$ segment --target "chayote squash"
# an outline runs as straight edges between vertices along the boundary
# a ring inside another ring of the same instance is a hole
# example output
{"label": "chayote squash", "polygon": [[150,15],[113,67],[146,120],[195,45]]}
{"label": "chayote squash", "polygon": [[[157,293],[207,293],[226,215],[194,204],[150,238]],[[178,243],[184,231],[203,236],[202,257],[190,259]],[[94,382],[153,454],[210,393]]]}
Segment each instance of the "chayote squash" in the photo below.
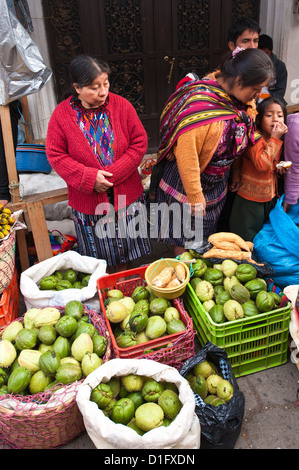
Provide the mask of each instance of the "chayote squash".
{"label": "chayote squash", "polygon": [[198,258],[194,264],[192,264],[193,273],[193,277],[199,277],[199,278],[203,277],[207,269],[207,263],[203,260]]}
{"label": "chayote squash", "polygon": [[40,355],[39,364],[40,368],[46,376],[53,377],[55,376],[56,372],[60,365],[61,359],[59,355],[54,351],[56,350],[50,351],[50,350]]}
{"label": "chayote squash", "polygon": [[207,268],[207,269],[204,274],[203,278],[204,280],[209,282],[214,286],[218,285],[222,285],[223,283],[224,274],[223,273],[220,269],[211,268]]}
{"label": "chayote squash", "polygon": [[71,347],[71,352],[73,357],[79,361],[81,361],[86,353],[91,352],[89,353],[93,353],[93,344],[92,339],[88,333],[81,333],[74,341]]}
{"label": "chayote squash", "polygon": [[135,338],[132,335],[123,333],[116,337],[116,342],[119,348],[126,348],[134,346],[137,342]]}
{"label": "chayote squash", "polygon": [[67,338],[72,336],[75,332],[77,329],[78,325],[77,321],[74,316],[65,315],[59,319],[55,325],[56,330],[59,335]]}
{"label": "chayote squash", "polygon": [[39,369],[31,378],[29,384],[29,390],[31,394],[35,394],[44,392],[47,386],[51,383],[52,379],[51,377],[45,375],[43,371]]}
{"label": "chayote squash", "polygon": [[112,391],[108,385],[104,383],[99,383],[91,392],[90,400],[96,403],[99,408],[102,409],[106,408],[109,404],[112,399]]}
{"label": "chayote squash", "polygon": [[102,356],[105,354],[108,342],[107,337],[106,339],[103,335],[97,334],[96,334],[92,337],[93,345],[93,350],[97,355],[101,357]]}
{"label": "chayote squash", "polygon": [[226,318],[224,314],[223,304],[217,304],[208,311],[210,312],[208,312],[213,322],[219,324],[224,323],[226,320]]}
{"label": "chayote squash", "polygon": [[1,340],[0,343],[0,367],[2,368],[6,368],[11,366],[15,360],[17,356],[17,352],[14,345],[9,341],[7,340]]}
{"label": "chayote squash", "polygon": [[127,398],[123,398],[119,399],[113,408],[111,418],[113,422],[123,424],[125,425],[129,423],[133,417],[135,412],[135,407],[133,401],[129,399],[126,397]]}
{"label": "chayote squash", "polygon": [[252,300],[250,301],[248,301],[242,304],[242,306],[244,313],[244,317],[252,317],[258,315],[260,313],[254,301]]}
{"label": "chayote squash", "polygon": [[231,298],[242,304],[249,300],[250,300],[250,293],[246,287],[242,285],[235,284],[229,291]]}
{"label": "chayote squash", "polygon": [[2,334],[2,340],[7,340],[11,342],[12,342],[16,339],[15,338],[19,331],[23,329],[23,324],[19,321],[15,321],[11,323],[4,329],[4,330]]}
{"label": "chayote squash", "polygon": [[275,301],[273,296],[269,293],[265,291],[260,291],[257,295],[255,302],[256,302],[256,305],[260,312],[265,313],[270,311],[274,309],[275,305]]}
{"label": "chayote squash", "polygon": [[245,283],[256,278],[257,276],[257,270],[253,265],[245,263],[241,263],[237,268],[235,272],[235,275],[237,278],[241,283]]}
{"label": "chayote squash", "polygon": [[70,343],[68,339],[68,338],[63,337],[59,335],[54,343],[53,348],[55,350],[56,354],[58,354],[61,359],[70,355],[71,349]]}
{"label": "chayote squash", "polygon": [[37,342],[37,334],[35,331],[24,328],[23,329],[19,331],[15,339],[15,344],[18,350],[29,349],[33,349],[35,346]]}
{"label": "chayote squash", "polygon": [[257,296],[257,294],[261,291],[267,291],[267,284],[265,280],[260,278],[256,278],[256,279],[246,282],[245,286],[248,290],[250,293],[251,299],[255,300]]}
{"label": "chayote squash", "polygon": [[134,310],[132,314],[130,315],[129,324],[130,329],[134,332],[138,333],[144,330],[147,324],[148,318],[148,317],[147,313],[143,313]]}
{"label": "chayote squash", "polygon": [[10,393],[19,394],[26,389],[30,382],[31,378],[31,373],[29,369],[27,369],[23,366],[19,366],[10,374],[7,385],[9,394]]}
{"label": "chayote squash", "polygon": [[40,281],[39,289],[42,290],[54,290],[56,289],[57,281],[58,281],[57,277],[53,276],[47,276],[43,278]]}
{"label": "chayote squash", "polygon": [[60,312],[57,308],[53,307],[46,307],[42,309],[41,309],[39,313],[36,316],[34,320],[34,326],[35,328],[39,328],[45,325],[55,325],[55,323],[59,320],[60,316]]}
{"label": "chayote squash", "polygon": [[149,295],[149,291],[143,286],[139,286],[135,288],[131,296],[134,302],[136,303],[140,300],[144,299],[148,299]]}
{"label": "chayote squash", "polygon": [[51,325],[44,325],[38,329],[37,334],[39,341],[44,344],[48,345],[52,345],[55,341],[57,337],[56,329]]}
{"label": "chayote squash", "polygon": [[25,349],[20,352],[20,353],[18,357],[18,361],[19,365],[24,367],[29,370],[32,374],[33,373],[37,372],[40,368],[39,363],[40,357],[42,354],[39,350],[33,349]]}
{"label": "chayote squash", "polygon": [[62,365],[61,364],[57,371],[55,377],[56,382],[59,383],[66,385],[81,379],[82,375],[82,372],[81,367],[75,364],[71,363],[66,363]]}

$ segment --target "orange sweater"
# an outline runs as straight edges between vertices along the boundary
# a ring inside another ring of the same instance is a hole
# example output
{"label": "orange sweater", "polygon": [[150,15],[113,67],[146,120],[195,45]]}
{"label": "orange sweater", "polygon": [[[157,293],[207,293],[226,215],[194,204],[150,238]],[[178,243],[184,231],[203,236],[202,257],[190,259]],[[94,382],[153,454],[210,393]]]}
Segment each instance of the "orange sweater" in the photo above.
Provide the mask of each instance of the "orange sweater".
{"label": "orange sweater", "polygon": [[[263,136],[254,146],[250,144],[240,158],[241,168],[241,184],[238,195],[248,200],[262,203],[271,201],[275,197],[276,193],[277,180],[276,165],[279,161],[282,150],[283,141],[272,137],[267,141]],[[234,175],[234,181],[236,178]]]}
{"label": "orange sweater", "polygon": [[212,158],[221,138],[223,130],[223,121],[215,122],[214,123],[197,127],[184,133],[179,137],[174,146],[174,154],[176,158],[178,168],[183,185],[188,199],[188,203],[193,204],[200,203],[204,203],[205,199],[202,191],[200,175],[208,165]]}

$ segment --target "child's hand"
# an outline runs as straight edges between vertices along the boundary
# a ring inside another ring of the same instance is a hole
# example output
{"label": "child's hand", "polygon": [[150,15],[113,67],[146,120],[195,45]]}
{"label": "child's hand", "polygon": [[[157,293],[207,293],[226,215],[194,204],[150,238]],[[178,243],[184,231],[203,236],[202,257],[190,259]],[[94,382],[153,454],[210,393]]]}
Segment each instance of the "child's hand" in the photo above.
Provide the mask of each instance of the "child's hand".
{"label": "child's hand", "polygon": [[279,123],[275,123],[272,129],[271,136],[272,137],[279,139],[286,133],[288,132],[288,129],[286,125],[282,122],[277,122]]}

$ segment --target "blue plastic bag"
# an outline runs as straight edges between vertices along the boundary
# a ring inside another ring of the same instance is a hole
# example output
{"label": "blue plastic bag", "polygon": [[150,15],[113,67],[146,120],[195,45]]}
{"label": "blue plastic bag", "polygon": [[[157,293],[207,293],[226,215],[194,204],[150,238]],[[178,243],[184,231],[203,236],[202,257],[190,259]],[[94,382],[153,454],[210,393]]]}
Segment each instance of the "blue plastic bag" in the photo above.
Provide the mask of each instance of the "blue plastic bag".
{"label": "blue plastic bag", "polygon": [[282,197],[270,213],[268,222],[264,225],[262,229],[256,236],[253,241],[254,245],[254,252],[259,259],[268,264],[274,269],[275,273],[271,276],[275,283],[282,289],[289,285],[295,285],[299,284],[299,227],[296,225],[299,224],[299,203],[293,206],[289,212],[285,213],[283,209],[283,197]]}

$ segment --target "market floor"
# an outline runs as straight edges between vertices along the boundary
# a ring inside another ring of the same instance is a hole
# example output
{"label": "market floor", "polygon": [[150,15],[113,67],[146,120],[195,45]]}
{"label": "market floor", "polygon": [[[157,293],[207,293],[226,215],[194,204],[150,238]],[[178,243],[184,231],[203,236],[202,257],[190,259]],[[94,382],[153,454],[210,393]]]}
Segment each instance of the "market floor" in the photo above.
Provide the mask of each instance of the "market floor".
{"label": "market floor", "polygon": [[[234,449],[299,449],[299,406],[298,402],[299,376],[299,370],[293,359],[289,353],[287,362],[279,366],[238,378],[237,380],[240,390],[245,394],[245,411],[241,431]],[[133,267],[149,263],[162,257],[173,257],[170,249],[162,245],[153,244],[153,253],[133,263]],[[95,449],[95,446],[86,432],[69,443],[60,447],[60,449]],[[20,302],[20,316],[24,313],[25,305],[21,297]]]}

